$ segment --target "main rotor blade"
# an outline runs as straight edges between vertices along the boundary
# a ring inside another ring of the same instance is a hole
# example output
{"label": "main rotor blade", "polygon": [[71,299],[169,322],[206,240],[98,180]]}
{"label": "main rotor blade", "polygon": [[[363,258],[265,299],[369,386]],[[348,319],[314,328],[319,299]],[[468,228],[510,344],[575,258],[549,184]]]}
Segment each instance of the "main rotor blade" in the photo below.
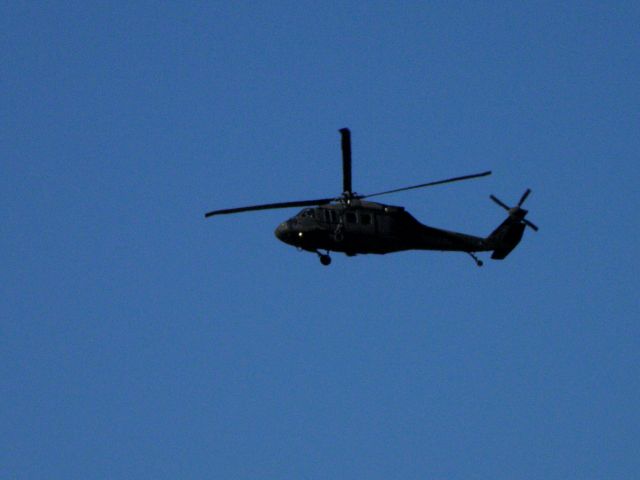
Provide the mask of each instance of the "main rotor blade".
{"label": "main rotor blade", "polygon": [[341,137],[341,143],[343,162],[343,193],[352,193],[351,165],[352,161],[351,156],[351,143],[350,130],[347,128],[343,128],[339,130]]}
{"label": "main rotor blade", "polygon": [[491,171],[487,171],[481,173],[456,177],[448,179],[431,182],[426,183],[417,185],[390,190],[366,195],[358,196],[358,198],[366,198],[400,192],[403,191],[448,183],[465,180],[486,176],[491,174]]}
{"label": "main rotor blade", "polygon": [[235,208],[217,210],[211,211],[205,214],[205,218],[217,215],[237,213],[251,211],[297,207],[322,205],[327,204],[334,200],[334,198],[330,198],[326,199],[321,199],[301,201],[284,202],[258,205]]}

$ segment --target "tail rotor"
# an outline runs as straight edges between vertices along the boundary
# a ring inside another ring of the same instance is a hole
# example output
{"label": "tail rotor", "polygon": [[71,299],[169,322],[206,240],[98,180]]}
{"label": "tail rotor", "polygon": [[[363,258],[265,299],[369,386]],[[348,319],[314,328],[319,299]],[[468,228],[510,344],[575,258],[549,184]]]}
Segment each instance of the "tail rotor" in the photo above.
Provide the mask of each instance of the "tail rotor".
{"label": "tail rotor", "polygon": [[510,207],[493,195],[490,195],[491,200],[492,200],[497,204],[507,211],[510,217],[516,220],[521,222],[535,231],[538,231],[539,229],[535,224],[525,218],[528,212],[526,209],[521,208],[524,202],[531,193],[531,189],[527,189],[521,197],[519,201],[516,206]]}

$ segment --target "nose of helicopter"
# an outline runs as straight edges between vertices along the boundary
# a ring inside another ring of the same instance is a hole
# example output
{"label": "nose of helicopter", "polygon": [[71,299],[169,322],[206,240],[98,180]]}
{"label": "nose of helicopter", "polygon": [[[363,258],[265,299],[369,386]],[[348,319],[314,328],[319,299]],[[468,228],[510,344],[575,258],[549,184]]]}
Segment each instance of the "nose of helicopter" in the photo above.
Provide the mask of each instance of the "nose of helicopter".
{"label": "nose of helicopter", "polygon": [[286,222],[282,222],[275,230],[275,236],[281,241],[288,243],[288,239],[290,236],[290,231],[289,227]]}
{"label": "nose of helicopter", "polygon": [[298,245],[303,234],[299,232],[294,221],[289,220],[280,224],[275,230],[275,236],[281,241],[285,243],[291,245],[296,246]]}

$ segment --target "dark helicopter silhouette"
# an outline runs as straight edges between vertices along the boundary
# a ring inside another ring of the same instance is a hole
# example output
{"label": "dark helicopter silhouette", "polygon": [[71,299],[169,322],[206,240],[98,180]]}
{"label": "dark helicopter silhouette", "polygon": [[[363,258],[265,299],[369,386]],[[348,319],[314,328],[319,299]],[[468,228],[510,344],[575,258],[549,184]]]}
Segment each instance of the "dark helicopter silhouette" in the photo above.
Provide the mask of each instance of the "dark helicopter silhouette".
{"label": "dark helicopter silhouette", "polygon": [[328,266],[331,262],[330,252],[341,252],[349,256],[360,254],[382,254],[410,250],[460,251],[469,254],[479,267],[484,264],[474,253],[492,250],[491,259],[503,260],[519,243],[527,226],[537,231],[538,227],[525,218],[528,211],[520,207],[532,191],[527,189],[516,206],[510,207],[494,196],[489,197],[508,212],[508,216],[487,238],[444,230],[423,225],[403,208],[364,200],[373,197],[414,189],[461,181],[490,175],[491,171],[451,178],[365,195],[356,194],[352,191],[351,178],[351,140],[349,128],[340,129],[343,161],[343,194],[339,197],[265,204],[210,211],[204,217],[251,211],[297,207],[315,207],[304,209],[278,226],[275,231],[276,237],[285,243],[318,255],[322,264]]}

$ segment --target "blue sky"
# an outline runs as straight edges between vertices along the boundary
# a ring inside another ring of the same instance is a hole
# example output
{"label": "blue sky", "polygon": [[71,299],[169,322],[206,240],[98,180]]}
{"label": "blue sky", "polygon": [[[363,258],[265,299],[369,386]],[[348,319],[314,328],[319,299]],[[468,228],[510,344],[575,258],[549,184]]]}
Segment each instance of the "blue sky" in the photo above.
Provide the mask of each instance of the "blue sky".
{"label": "blue sky", "polygon": [[[344,2],[191,2],[188,6],[170,2],[5,2],[1,8],[1,198],[0,476],[4,478],[394,478],[499,479],[634,478],[640,468],[639,360],[637,224],[640,90],[640,9],[635,2]],[[273,229],[297,210],[269,211],[203,220],[210,209],[338,195],[341,187],[339,127],[352,129],[354,190],[366,193],[492,169],[492,177],[386,197],[430,225],[486,236],[505,215],[489,198],[490,193],[513,204],[529,186],[533,191],[526,205],[540,232],[528,231],[519,247],[503,262],[487,261],[480,269],[464,254],[423,252],[349,258],[336,254],[330,267],[275,240]]]}

